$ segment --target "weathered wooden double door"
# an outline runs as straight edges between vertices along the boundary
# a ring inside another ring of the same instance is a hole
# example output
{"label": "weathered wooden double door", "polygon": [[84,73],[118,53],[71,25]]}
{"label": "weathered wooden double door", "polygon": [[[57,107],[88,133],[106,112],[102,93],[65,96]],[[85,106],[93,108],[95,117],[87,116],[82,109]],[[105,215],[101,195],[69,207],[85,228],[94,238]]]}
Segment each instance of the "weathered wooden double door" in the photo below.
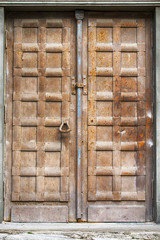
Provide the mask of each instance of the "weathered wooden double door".
{"label": "weathered wooden double door", "polygon": [[30,13],[12,14],[7,18],[6,61],[6,151],[5,174],[5,199],[4,220],[16,222],[73,222],[78,221],[101,222],[140,222],[152,220],[152,171],[153,161],[152,150],[153,146],[152,131],[153,118],[152,107],[152,87],[151,30],[151,19],[149,15],[120,13],[86,13],[80,12],[73,13]]}

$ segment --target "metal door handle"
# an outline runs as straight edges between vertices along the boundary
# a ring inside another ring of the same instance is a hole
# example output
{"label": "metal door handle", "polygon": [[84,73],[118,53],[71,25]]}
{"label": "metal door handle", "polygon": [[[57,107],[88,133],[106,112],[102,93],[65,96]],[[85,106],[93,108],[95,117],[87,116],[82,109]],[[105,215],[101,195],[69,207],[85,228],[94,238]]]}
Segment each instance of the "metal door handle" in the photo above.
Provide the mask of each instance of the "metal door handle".
{"label": "metal door handle", "polygon": [[63,133],[67,133],[71,131],[70,126],[68,122],[69,121],[65,121],[63,122],[62,120],[62,124],[60,126],[59,131]]}

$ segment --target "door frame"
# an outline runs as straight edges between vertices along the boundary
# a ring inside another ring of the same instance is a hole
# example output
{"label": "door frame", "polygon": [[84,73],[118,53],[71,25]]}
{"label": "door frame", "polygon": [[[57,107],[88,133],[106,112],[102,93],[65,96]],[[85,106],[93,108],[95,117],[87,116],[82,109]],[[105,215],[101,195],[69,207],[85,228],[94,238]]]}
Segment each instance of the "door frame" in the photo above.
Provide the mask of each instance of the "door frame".
{"label": "door frame", "polygon": [[[157,223],[160,222],[160,176],[158,176],[158,172],[160,171],[160,149],[160,136],[160,131],[158,125],[159,120],[160,122],[160,113],[159,115],[160,101],[158,95],[159,94],[158,90],[160,89],[160,84],[158,80],[160,75],[160,69],[159,65],[160,59],[160,49],[158,46],[160,39],[159,23],[160,21],[160,7],[156,7],[155,10],[155,22],[154,27],[156,34],[155,39],[156,47],[154,48],[155,64],[156,74],[155,72],[156,88],[156,93],[155,102],[156,110],[155,114],[156,118],[156,123],[153,124],[157,126],[156,127],[157,131],[155,136],[156,154],[156,160],[154,166],[156,173],[153,180],[156,191],[154,192],[154,196],[155,202],[154,200],[155,211],[154,218]],[[4,115],[5,115],[3,110],[5,105],[3,99],[5,97],[5,86],[4,88],[5,79],[4,68],[5,58],[4,54],[5,50],[4,41],[5,33],[4,35],[5,29],[5,25],[4,27],[5,18],[4,9],[2,6],[0,9],[0,16],[2,24],[0,26],[0,43],[1,41],[0,47],[1,51],[0,58],[1,62],[0,67],[0,71],[2,72],[1,77],[1,86],[0,90],[1,94],[0,102],[1,112],[0,118],[1,126],[0,133],[2,141],[0,143],[1,154],[0,157],[0,172],[2,172],[6,162],[5,154],[3,154],[3,149],[5,153],[6,148],[4,146],[6,143],[4,139],[4,134],[3,132],[5,128],[5,119]],[[3,212],[3,181],[5,184],[5,180],[3,177],[4,174],[1,174],[0,189],[0,207],[1,213],[4,213]],[[3,214],[2,214],[1,214],[0,219],[3,220]]]}

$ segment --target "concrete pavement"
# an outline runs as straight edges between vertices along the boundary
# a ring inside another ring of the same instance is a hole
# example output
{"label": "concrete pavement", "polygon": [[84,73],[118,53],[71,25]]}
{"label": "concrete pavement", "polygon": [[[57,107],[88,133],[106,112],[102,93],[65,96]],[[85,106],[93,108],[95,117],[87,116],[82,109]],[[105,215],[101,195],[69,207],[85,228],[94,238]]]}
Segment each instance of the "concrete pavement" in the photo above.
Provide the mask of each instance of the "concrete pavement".
{"label": "concrete pavement", "polygon": [[29,233],[11,234],[1,234],[0,237],[1,240],[48,240],[81,240],[79,239],[88,240],[122,240],[120,239],[127,240],[133,240],[131,239],[140,240],[159,240],[160,238],[160,234],[156,233],[150,233],[152,232],[146,233],[147,232],[135,233],[122,233],[107,233],[87,232],[76,232],[78,233],[72,232],[63,233],[57,232],[47,233],[43,234],[37,233],[27,232]]}
{"label": "concrete pavement", "polygon": [[81,239],[86,240],[115,240],[119,239],[130,240],[134,239],[139,240],[160,240],[160,225],[153,223],[48,223],[7,223],[3,222],[0,226],[0,240],[60,240],[77,240]]}

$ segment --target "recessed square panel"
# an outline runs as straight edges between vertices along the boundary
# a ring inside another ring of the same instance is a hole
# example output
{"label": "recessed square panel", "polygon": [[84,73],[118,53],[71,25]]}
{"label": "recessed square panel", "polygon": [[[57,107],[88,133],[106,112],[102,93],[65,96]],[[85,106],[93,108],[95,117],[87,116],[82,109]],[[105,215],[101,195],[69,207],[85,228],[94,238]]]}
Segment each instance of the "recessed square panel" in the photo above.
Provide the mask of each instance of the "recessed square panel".
{"label": "recessed square panel", "polygon": [[137,53],[129,52],[123,52],[122,54],[121,52],[122,58],[122,67],[125,68],[136,68],[137,66]]}
{"label": "recessed square panel", "polygon": [[97,167],[112,167],[112,162],[113,152],[111,151],[98,151],[96,152],[97,156]]}
{"label": "recessed square panel", "polygon": [[46,42],[49,43],[53,43],[51,44],[57,43],[61,43],[62,41],[62,29],[60,28],[47,28],[46,33]]}
{"label": "recessed square panel", "polygon": [[135,77],[122,77],[121,80],[121,91],[124,92],[137,92],[137,78]]}
{"label": "recessed square panel", "polygon": [[23,77],[21,83],[21,91],[26,93],[30,93],[37,92],[37,78],[35,77]]}
{"label": "recessed square panel", "polygon": [[113,88],[113,84],[112,77],[97,77],[96,80],[96,88],[99,93],[99,91],[102,92],[111,92]]}
{"label": "recessed square panel", "polygon": [[113,128],[109,126],[103,126],[105,127],[99,126],[97,128],[97,141],[112,141],[112,136]]}
{"label": "recessed square panel", "polygon": [[22,42],[25,43],[37,43],[37,28],[22,28]]}
{"label": "recessed square panel", "polygon": [[60,152],[45,152],[45,167],[60,167],[60,159],[61,155]]}
{"label": "recessed square panel", "polygon": [[53,193],[61,191],[60,190],[60,178],[58,177],[45,177],[44,182],[44,186],[45,192],[49,193]]}
{"label": "recessed square panel", "polygon": [[36,167],[36,152],[21,152],[21,167]]}
{"label": "recessed square panel", "polygon": [[37,59],[38,61],[37,53],[30,52],[28,53],[29,52],[24,52],[23,55],[23,67],[26,68],[37,68]]}
{"label": "recessed square panel", "polygon": [[52,118],[57,117],[61,117],[61,104],[62,106],[61,102],[46,102],[46,109],[45,107],[46,111],[46,117],[54,117]]}
{"label": "recessed square panel", "polygon": [[112,192],[112,176],[97,176],[97,191],[107,192],[109,192],[107,191]]}
{"label": "recessed square panel", "polygon": [[121,105],[121,116],[124,117],[137,117],[137,103],[135,102],[122,102]]}
{"label": "recessed square panel", "polygon": [[97,112],[96,110],[97,117],[105,117],[112,116],[112,102],[101,101],[97,101],[96,104],[96,108]]}
{"label": "recessed square panel", "polygon": [[124,142],[137,141],[137,127],[121,127],[121,141]]}
{"label": "recessed square panel", "polygon": [[112,67],[113,63],[112,65],[113,59],[112,59],[113,57],[111,52],[97,52],[96,55],[96,63],[97,67]]}
{"label": "recessed square panel", "polygon": [[113,32],[112,28],[97,28],[97,42],[100,43],[112,43],[112,42],[113,36],[112,38],[113,33],[111,32]]}
{"label": "recessed square panel", "polygon": [[46,80],[46,91],[49,92],[61,92],[62,87],[61,84],[62,84],[61,82],[61,78],[55,77],[56,78],[52,77],[47,77]]}
{"label": "recessed square panel", "polygon": [[35,142],[36,140],[36,135],[37,131],[36,127],[22,127],[22,142]]}
{"label": "recessed square panel", "polygon": [[135,167],[137,166],[137,152],[133,151],[122,151],[121,154],[121,166],[126,168]]}
{"label": "recessed square panel", "polygon": [[47,54],[46,58],[47,56],[46,62],[46,66],[49,68],[61,68],[62,63],[61,65],[62,60],[61,57],[61,53],[47,53],[46,56]]}
{"label": "recessed square panel", "polygon": [[24,193],[31,193],[35,192],[35,177],[21,177],[21,192]]}
{"label": "recessed square panel", "polygon": [[137,191],[136,186],[136,177],[134,176],[122,176],[122,192],[135,192]]}
{"label": "recessed square panel", "polygon": [[37,103],[35,102],[22,102],[21,105],[21,114],[22,118],[25,117],[37,117]]}
{"label": "recessed square panel", "polygon": [[48,142],[60,142],[61,134],[59,130],[59,127],[46,127],[45,130],[45,141]]}
{"label": "recessed square panel", "polygon": [[120,29],[121,37],[121,42],[124,43],[136,43],[137,39],[137,28],[122,28]]}

